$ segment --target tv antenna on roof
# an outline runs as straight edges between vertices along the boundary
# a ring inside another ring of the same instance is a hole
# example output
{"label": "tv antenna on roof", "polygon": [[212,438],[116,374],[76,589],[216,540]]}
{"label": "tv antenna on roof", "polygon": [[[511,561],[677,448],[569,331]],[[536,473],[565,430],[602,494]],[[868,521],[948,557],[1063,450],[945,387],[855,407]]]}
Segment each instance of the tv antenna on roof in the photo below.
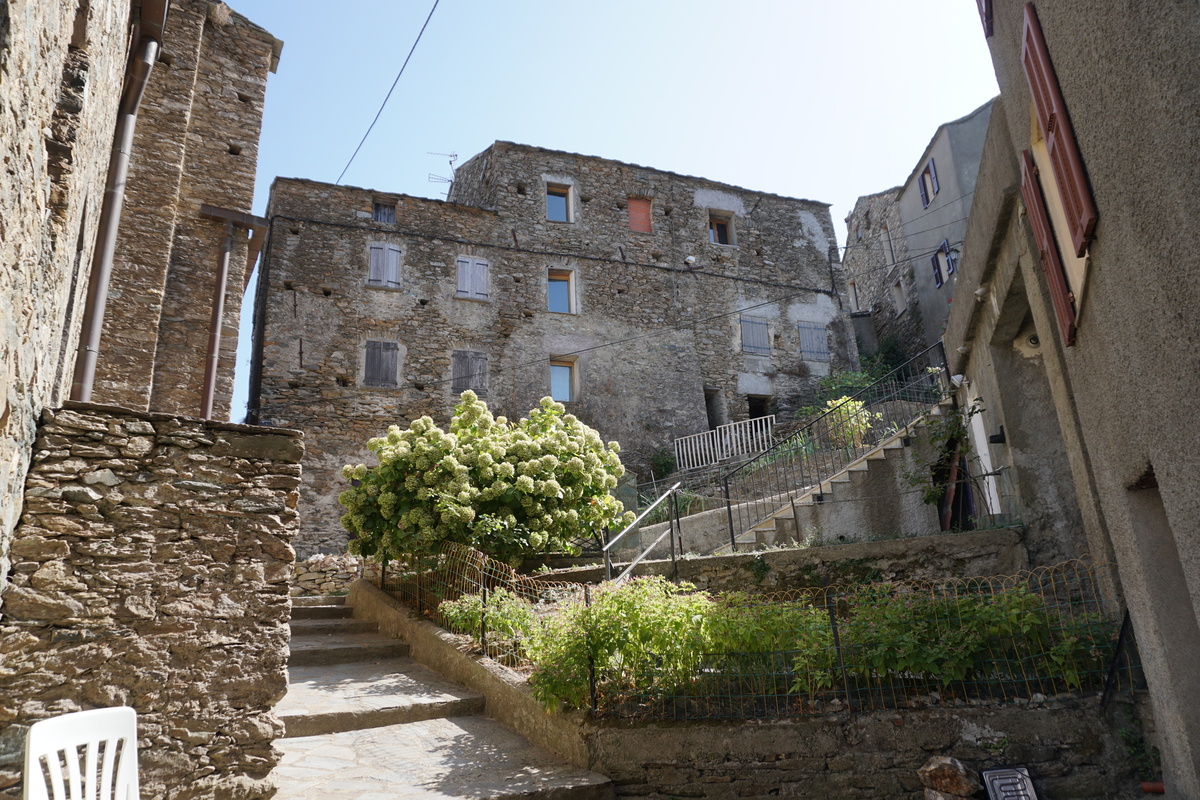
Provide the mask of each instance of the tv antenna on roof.
{"label": "tv antenna on roof", "polygon": [[[451,171],[451,177],[447,177],[433,173],[428,173],[428,181],[432,183],[438,183],[453,184],[454,180],[455,169],[454,165],[459,155],[455,153],[440,153],[427,151],[427,154],[445,157],[449,159],[449,164]],[[447,190],[447,199],[449,194],[449,187]]]}

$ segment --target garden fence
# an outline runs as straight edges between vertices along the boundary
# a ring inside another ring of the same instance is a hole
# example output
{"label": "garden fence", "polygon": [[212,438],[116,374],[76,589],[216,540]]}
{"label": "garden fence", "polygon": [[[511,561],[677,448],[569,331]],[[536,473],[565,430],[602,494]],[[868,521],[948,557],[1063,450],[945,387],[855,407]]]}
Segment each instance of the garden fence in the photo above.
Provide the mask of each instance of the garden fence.
{"label": "garden fence", "polygon": [[783,592],[713,596],[643,578],[621,587],[585,585],[519,575],[507,566],[467,548],[451,544],[428,569],[390,580],[384,588],[453,632],[471,638],[474,648],[528,677],[535,692],[550,702],[589,708],[598,716],[647,719],[771,718],[937,706],[1025,702],[1054,697],[1111,694],[1141,683],[1134,647],[1117,647],[1122,610],[1114,595],[1112,566],[1073,561],[1007,576],[979,578],[830,585]]}

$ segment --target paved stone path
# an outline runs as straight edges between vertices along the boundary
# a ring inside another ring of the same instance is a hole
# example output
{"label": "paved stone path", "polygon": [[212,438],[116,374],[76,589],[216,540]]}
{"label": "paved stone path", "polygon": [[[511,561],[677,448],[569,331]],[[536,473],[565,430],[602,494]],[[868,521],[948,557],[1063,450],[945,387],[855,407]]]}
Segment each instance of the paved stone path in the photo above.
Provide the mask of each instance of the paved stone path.
{"label": "paved stone path", "polygon": [[565,764],[498,723],[483,717],[484,697],[447,680],[407,657],[407,645],[380,635],[352,617],[352,610],[340,598],[294,599],[289,692],[276,709],[286,725],[285,738],[277,743],[284,755],[274,774],[279,790],[276,800],[383,800],[389,798],[533,798],[549,800],[610,800],[614,793],[608,778]]}

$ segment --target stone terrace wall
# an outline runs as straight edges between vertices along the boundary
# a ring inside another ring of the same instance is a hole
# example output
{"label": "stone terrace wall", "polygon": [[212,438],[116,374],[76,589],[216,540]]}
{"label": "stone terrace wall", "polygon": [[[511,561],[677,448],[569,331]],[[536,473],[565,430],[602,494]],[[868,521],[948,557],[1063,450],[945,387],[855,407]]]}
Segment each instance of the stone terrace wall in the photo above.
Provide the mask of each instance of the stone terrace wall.
{"label": "stone terrace wall", "polygon": [[130,704],[138,711],[143,798],[266,798],[275,791],[265,778],[278,759],[271,745],[283,728],[271,709],[286,690],[289,600],[302,444],[298,433],[73,403],[65,410],[44,413],[27,483],[24,513],[12,546],[13,566],[0,624],[0,797],[18,797],[24,727],[39,719],[88,708]]}
{"label": "stone terrace wall", "polygon": [[1116,732],[1125,727],[1137,729],[1136,715],[1127,703],[1113,703],[1108,720],[1101,714],[1096,698],[980,707],[943,708],[792,720],[711,723],[599,724],[589,733],[589,767],[613,778],[618,796],[646,798],[733,798],[782,796],[820,798],[870,798],[874,800],[909,800],[923,791],[916,771],[933,755],[952,755],[975,770],[1015,765],[1028,767],[1041,798],[1140,798],[1134,764]]}

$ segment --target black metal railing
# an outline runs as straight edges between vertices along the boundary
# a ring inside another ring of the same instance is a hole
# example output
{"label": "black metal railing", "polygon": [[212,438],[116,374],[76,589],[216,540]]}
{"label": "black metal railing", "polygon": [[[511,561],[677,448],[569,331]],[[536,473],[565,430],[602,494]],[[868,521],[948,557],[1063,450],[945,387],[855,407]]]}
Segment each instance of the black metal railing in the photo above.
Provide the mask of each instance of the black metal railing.
{"label": "black metal railing", "polygon": [[943,348],[940,341],[868,386],[829,408],[800,429],[754,458],[737,466],[722,477],[731,546],[736,550],[738,536],[760,524],[800,494],[813,489],[820,497],[824,482],[891,436],[901,431],[948,396],[951,387]]}

